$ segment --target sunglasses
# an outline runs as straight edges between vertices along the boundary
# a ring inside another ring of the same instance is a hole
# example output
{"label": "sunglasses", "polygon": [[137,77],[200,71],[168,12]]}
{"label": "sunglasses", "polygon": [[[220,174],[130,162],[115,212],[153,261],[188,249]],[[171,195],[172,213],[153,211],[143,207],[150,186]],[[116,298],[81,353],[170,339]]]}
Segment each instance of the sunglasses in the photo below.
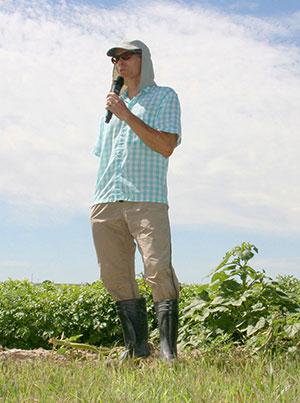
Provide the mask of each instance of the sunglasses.
{"label": "sunglasses", "polygon": [[113,64],[117,64],[120,58],[121,59],[126,61],[130,59],[131,59],[132,56],[137,54],[140,55],[141,55],[141,50],[136,50],[138,51],[127,51],[119,55],[113,56],[111,59],[111,60]]}

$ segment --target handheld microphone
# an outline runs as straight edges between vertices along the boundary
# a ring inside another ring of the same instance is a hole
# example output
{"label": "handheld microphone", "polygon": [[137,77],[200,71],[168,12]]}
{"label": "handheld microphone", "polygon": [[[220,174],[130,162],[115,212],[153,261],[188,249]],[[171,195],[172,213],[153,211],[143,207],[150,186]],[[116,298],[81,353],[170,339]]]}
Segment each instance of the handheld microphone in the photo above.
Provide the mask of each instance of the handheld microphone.
{"label": "handheld microphone", "polygon": [[[122,76],[118,76],[117,78],[113,80],[112,89],[111,87],[111,92],[113,92],[117,95],[119,95],[121,89],[124,83],[124,80]],[[111,119],[112,115],[112,112],[108,110],[107,110],[105,118],[105,123],[109,123]]]}

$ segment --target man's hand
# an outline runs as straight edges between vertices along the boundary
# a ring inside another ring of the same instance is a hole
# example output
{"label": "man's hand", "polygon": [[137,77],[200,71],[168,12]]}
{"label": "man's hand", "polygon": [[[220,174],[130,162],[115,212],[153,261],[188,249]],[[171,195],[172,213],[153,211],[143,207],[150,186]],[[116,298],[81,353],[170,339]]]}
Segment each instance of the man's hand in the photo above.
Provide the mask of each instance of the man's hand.
{"label": "man's hand", "polygon": [[175,133],[169,133],[160,131],[152,128],[145,123],[135,115],[128,109],[126,105],[120,97],[111,91],[107,96],[106,103],[106,109],[111,111],[117,117],[121,120],[125,121],[142,141],[148,146],[155,151],[161,154],[167,158],[172,154],[176,146],[178,135]]}
{"label": "man's hand", "polygon": [[110,111],[117,117],[121,120],[126,121],[126,118],[128,118],[128,115],[131,114],[131,113],[123,101],[119,96],[112,92],[111,92],[107,95],[106,104],[106,109]]}

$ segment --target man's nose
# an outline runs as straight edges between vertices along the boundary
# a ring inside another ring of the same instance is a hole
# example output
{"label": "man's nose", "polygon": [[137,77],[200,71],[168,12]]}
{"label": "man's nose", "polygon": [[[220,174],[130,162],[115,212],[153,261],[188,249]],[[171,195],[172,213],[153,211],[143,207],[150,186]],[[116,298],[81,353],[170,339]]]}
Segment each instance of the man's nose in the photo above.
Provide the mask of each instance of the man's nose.
{"label": "man's nose", "polygon": [[124,64],[124,60],[121,58],[120,57],[117,63],[117,65],[121,65]]}

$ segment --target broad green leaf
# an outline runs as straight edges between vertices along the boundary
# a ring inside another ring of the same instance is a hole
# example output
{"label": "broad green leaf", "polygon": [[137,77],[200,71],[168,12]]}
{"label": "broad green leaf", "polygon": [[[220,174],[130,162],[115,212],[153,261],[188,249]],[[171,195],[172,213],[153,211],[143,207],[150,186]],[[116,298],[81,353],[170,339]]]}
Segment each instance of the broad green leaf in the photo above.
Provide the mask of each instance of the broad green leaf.
{"label": "broad green leaf", "polygon": [[[227,271],[231,271],[230,275],[233,275],[234,274],[234,270],[236,270],[238,273],[237,262],[233,261],[234,262],[231,262],[228,266],[227,265],[225,270]],[[236,264],[231,264],[231,263],[235,263]]]}
{"label": "broad green leaf", "polygon": [[258,312],[266,309],[262,303],[260,302],[258,302],[258,303],[254,305],[251,307],[251,311],[256,312]]}
{"label": "broad green leaf", "polygon": [[207,302],[210,301],[209,293],[205,290],[202,290],[199,295],[199,298],[202,300]]}
{"label": "broad green leaf", "polygon": [[249,326],[246,328],[247,335],[248,337],[254,334],[257,330],[255,327],[256,326],[251,325],[247,325]]}
{"label": "broad green leaf", "polygon": [[255,280],[256,279],[257,279],[258,274],[256,270],[255,270],[251,267],[250,266],[246,266],[245,269],[247,270],[247,274],[250,275],[248,276]]}
{"label": "broad green leaf", "polygon": [[265,318],[263,317],[261,317],[256,323],[255,325],[248,325],[247,330],[247,335],[248,337],[252,335],[265,326],[266,322]]}
{"label": "broad green leaf", "polygon": [[285,332],[286,332],[288,337],[293,338],[298,332],[300,335],[300,323],[293,323],[295,324],[291,324],[284,327]]}
{"label": "broad green leaf", "polygon": [[210,313],[221,312],[227,312],[230,310],[225,306],[217,306],[217,307],[210,309]]}
{"label": "broad green leaf", "polygon": [[235,280],[225,280],[222,284],[222,289],[226,290],[227,289],[234,291],[237,291],[241,289],[242,285]]}
{"label": "broad green leaf", "polygon": [[211,303],[211,305],[219,305],[226,302],[227,300],[220,296],[216,297]]}
{"label": "broad green leaf", "polygon": [[262,329],[265,325],[266,323],[266,319],[263,317],[261,317],[256,324],[255,327],[257,330]]}
{"label": "broad green leaf", "polygon": [[209,277],[226,265],[232,255],[232,251],[228,251],[230,252],[227,252],[225,256],[218,266],[215,268],[206,276],[203,278],[207,278]]}
{"label": "broad green leaf", "polygon": [[228,278],[229,276],[225,271],[221,271],[216,273],[212,276],[211,283],[220,282],[222,282]]}
{"label": "broad green leaf", "polygon": [[239,299],[235,300],[232,301],[232,305],[235,306],[241,306],[246,300],[245,296],[241,296]]}
{"label": "broad green leaf", "polygon": [[257,298],[258,294],[259,291],[255,289],[248,289],[244,291],[242,295],[247,299],[250,297],[255,298]]}
{"label": "broad green leaf", "polygon": [[241,252],[241,256],[240,254],[242,260],[246,262],[248,262],[254,255],[254,253],[249,250],[245,250]]}

